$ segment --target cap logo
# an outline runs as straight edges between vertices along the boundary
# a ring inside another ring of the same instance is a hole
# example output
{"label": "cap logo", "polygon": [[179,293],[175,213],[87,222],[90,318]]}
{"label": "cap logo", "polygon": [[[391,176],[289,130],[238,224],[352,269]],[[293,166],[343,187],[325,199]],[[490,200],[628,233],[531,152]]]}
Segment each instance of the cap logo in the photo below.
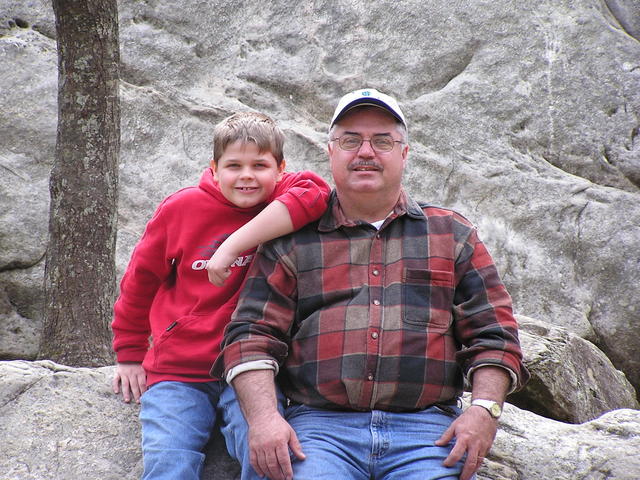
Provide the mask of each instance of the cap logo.
{"label": "cap logo", "polygon": [[362,91],[361,94],[363,96],[369,96],[371,95],[369,91],[365,90],[366,91]]}

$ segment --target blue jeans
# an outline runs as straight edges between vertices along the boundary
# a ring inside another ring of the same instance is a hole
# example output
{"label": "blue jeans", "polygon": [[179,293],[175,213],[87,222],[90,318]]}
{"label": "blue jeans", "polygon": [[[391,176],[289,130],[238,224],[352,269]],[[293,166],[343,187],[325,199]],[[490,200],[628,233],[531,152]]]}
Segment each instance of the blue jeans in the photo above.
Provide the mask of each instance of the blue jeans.
{"label": "blue jeans", "polygon": [[[264,478],[259,476],[250,464],[250,454],[248,446],[248,426],[242,413],[233,388],[229,387],[222,392],[219,402],[219,407],[222,419],[221,428],[229,454],[241,464],[241,480],[258,480]],[[284,415],[284,408],[286,401],[279,388],[276,387],[279,412]]]}
{"label": "blue jeans", "polygon": [[446,407],[450,412],[434,406],[422,411],[407,413],[395,413],[376,410],[369,412],[348,412],[323,410],[301,405],[293,405],[286,409],[285,417],[296,432],[307,459],[293,462],[294,480],[334,480],[339,479],[362,480],[457,480],[462,470],[463,461],[450,468],[441,465],[454,444],[439,448],[434,443],[462,411],[456,407]]}
{"label": "blue jeans", "polygon": [[200,383],[192,383],[169,381],[164,381],[153,385],[141,396],[140,420],[142,425],[142,445],[144,470],[142,479],[200,480],[205,458],[203,451],[215,426],[217,406],[220,395],[227,385],[223,382],[215,381]]}

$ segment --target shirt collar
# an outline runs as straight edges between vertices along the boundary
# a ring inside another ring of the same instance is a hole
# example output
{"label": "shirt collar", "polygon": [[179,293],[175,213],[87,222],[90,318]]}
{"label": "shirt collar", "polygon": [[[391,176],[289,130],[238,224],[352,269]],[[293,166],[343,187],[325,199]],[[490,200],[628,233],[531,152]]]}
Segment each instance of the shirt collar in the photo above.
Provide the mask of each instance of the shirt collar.
{"label": "shirt collar", "polygon": [[[318,224],[318,230],[322,232],[328,232],[336,230],[341,227],[354,227],[367,222],[350,220],[346,217],[340,205],[335,188],[331,193],[328,207]],[[392,212],[386,220],[391,221],[405,214],[413,218],[420,218],[424,217],[424,213],[418,203],[407,194],[402,188],[398,201],[394,207]]]}

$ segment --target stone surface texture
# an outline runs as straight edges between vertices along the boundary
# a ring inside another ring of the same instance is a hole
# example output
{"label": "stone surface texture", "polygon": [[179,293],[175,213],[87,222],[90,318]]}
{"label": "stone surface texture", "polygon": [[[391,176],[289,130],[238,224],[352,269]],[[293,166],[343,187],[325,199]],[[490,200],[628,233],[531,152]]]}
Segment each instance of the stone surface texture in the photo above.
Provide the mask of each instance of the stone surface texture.
{"label": "stone surface texture", "polygon": [[[2,361],[0,365],[0,444],[3,454],[0,458],[0,478],[11,480],[68,480],[80,478],[107,480],[139,478],[142,468],[139,443],[138,406],[124,403],[111,392],[110,382],[115,368],[72,368],[45,361]],[[492,451],[479,475],[479,480],[574,480],[580,478],[594,480],[637,480],[640,476],[640,411],[631,409],[616,409],[588,422],[576,425],[554,421],[507,404]],[[226,455],[223,442],[219,434],[209,446],[203,480],[236,480],[239,467]]]}
{"label": "stone surface texture", "polygon": [[[178,8],[170,1],[120,2],[122,137],[117,263],[120,275],[155,206],[171,192],[196,182],[210,159],[213,124],[237,110],[260,110],[276,118],[285,131],[288,169],[312,169],[329,179],[325,132],[337,98],[353,89],[370,85],[397,97],[409,121],[411,152],[404,185],[416,199],[456,209],[475,223],[493,255],[522,321],[522,340],[534,380],[514,403],[530,410],[508,409],[485,475],[486,479],[589,478],[638,479],[638,406],[628,384],[640,390],[640,218],[640,3],[636,0],[585,0],[351,1],[274,2],[183,0]],[[56,132],[57,65],[54,14],[48,0],[0,0],[0,359],[35,359],[41,327],[42,290],[48,219],[48,177],[54,155]],[[2,362],[2,407],[0,443],[9,454],[0,470],[0,478],[136,478],[140,468],[135,407],[120,405],[108,391],[109,369],[75,370],[49,363]],[[234,475],[233,464],[217,467],[207,466]],[[558,423],[543,415],[575,424]]]}
{"label": "stone surface texture", "polygon": [[611,410],[640,408],[636,396],[635,390],[623,373],[616,369],[605,355],[594,345],[563,328],[522,316],[517,316],[520,327],[520,338],[526,365],[532,377],[524,389],[509,396],[508,401],[521,408],[546,417],[570,423],[582,423],[594,419]]}
{"label": "stone surface texture", "polygon": [[[421,200],[458,209],[478,225],[513,296],[518,313],[560,325],[597,344],[638,389],[640,379],[638,307],[632,299],[640,297],[640,45],[638,32],[639,4],[633,0],[455,1],[308,2],[295,9],[283,1],[254,4],[187,0],[179,8],[162,1],[120,3],[122,70],[122,137],[118,264],[120,273],[156,204],[171,191],[196,182],[210,155],[212,126],[234,110],[261,110],[277,118],[288,135],[286,151],[291,169],[312,168],[329,178],[325,149],[327,121],[340,94],[361,86],[373,86],[397,96],[409,119],[411,150],[406,180],[408,191]],[[28,358],[33,350],[29,338],[40,321],[42,264],[47,241],[48,174],[53,158],[56,124],[56,51],[53,11],[45,0],[0,0],[0,199],[0,282],[17,314],[32,326],[23,328],[25,349],[13,347],[1,353],[6,358]]]}

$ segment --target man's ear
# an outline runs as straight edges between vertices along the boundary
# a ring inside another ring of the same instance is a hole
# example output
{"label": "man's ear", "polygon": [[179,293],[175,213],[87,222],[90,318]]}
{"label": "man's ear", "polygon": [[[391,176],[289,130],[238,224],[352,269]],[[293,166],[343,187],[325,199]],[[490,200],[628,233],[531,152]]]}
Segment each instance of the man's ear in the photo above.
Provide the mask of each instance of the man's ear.
{"label": "man's ear", "polygon": [[407,164],[409,150],[409,146],[407,143],[403,148],[402,152],[403,164],[403,168],[405,168]]}

